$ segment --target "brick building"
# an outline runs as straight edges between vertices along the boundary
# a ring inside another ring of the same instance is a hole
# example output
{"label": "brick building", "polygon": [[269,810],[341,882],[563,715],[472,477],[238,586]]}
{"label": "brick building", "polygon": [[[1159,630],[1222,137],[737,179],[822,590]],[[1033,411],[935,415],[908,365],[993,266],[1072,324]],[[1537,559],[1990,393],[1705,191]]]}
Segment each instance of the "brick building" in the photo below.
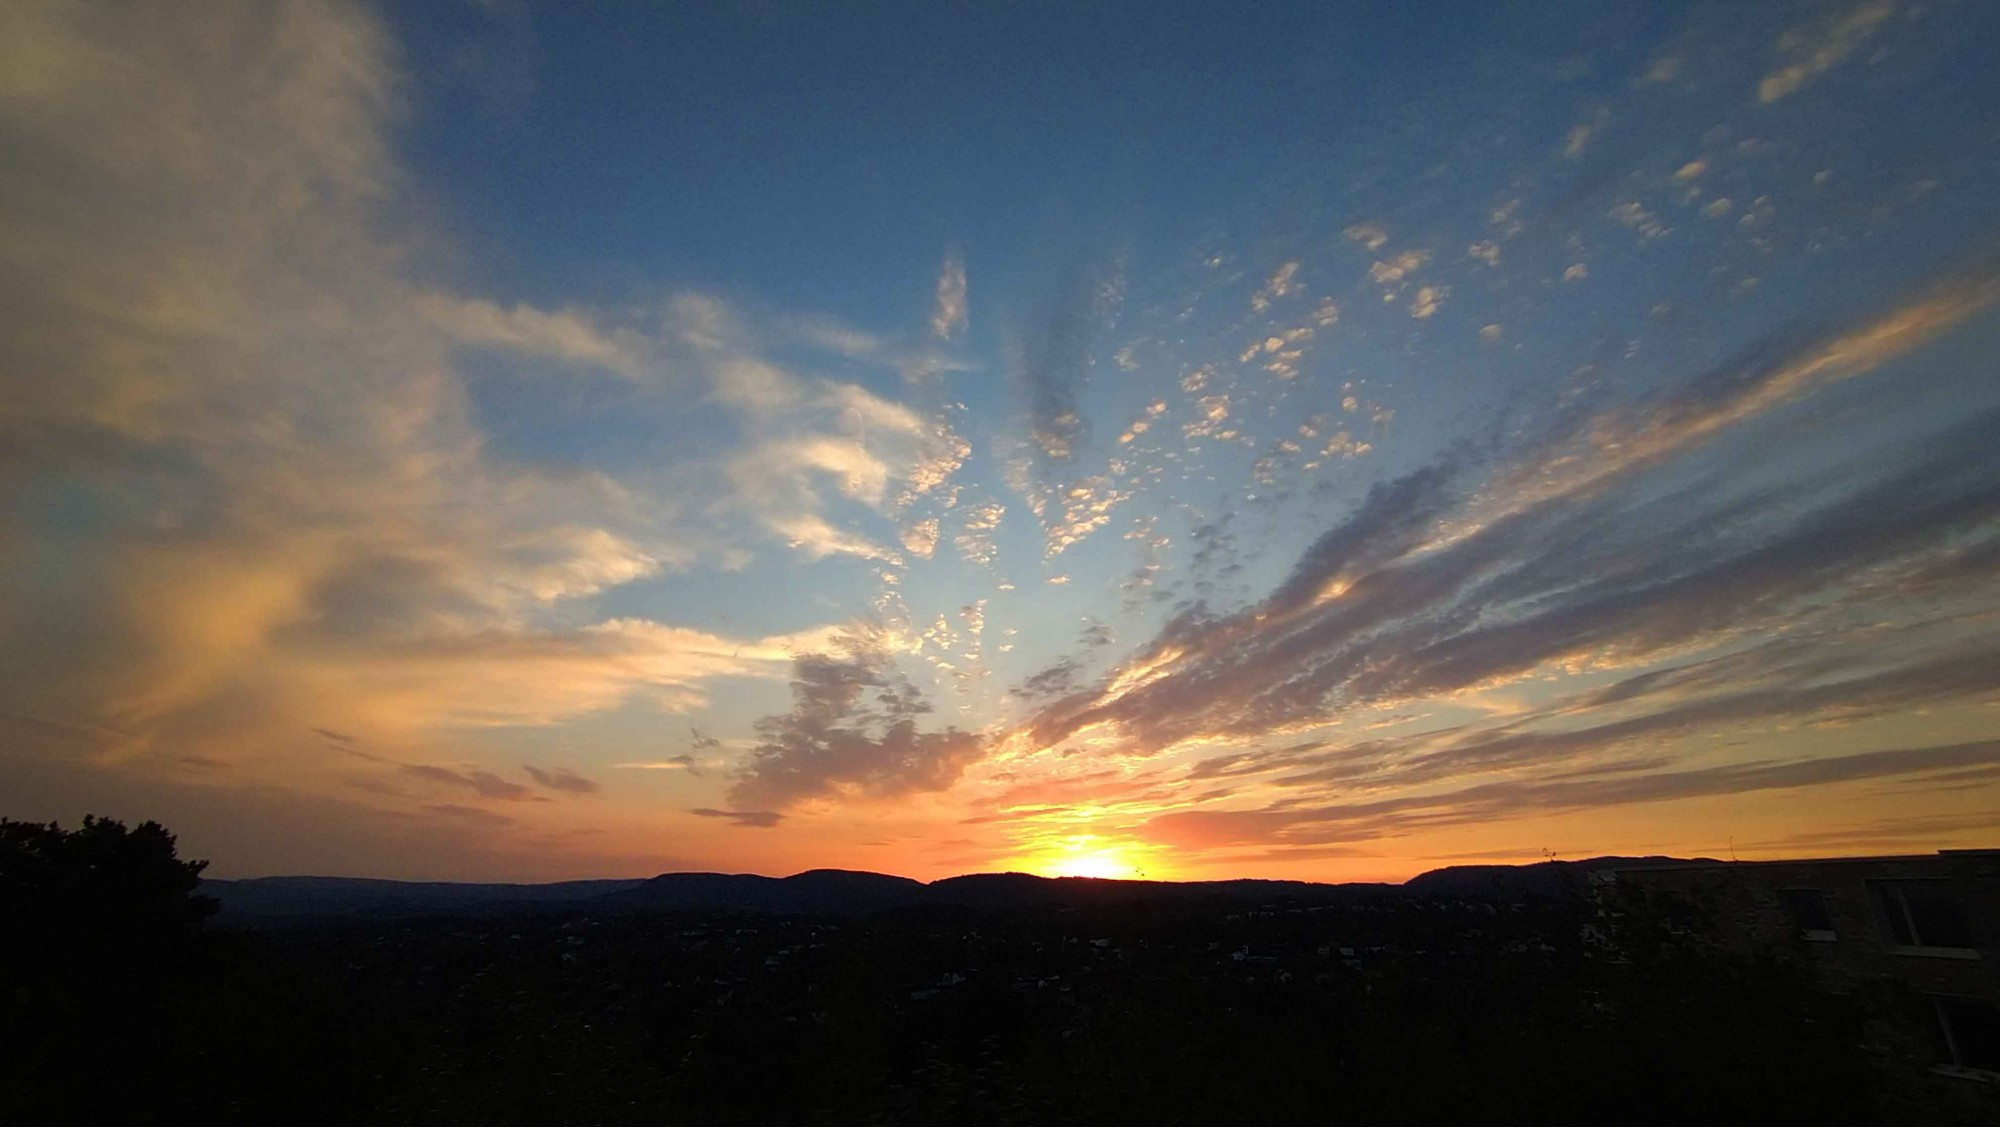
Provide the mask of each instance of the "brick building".
{"label": "brick building", "polygon": [[1754,862],[1711,862],[1611,870],[1608,879],[1686,895],[1712,909],[1719,940],[1747,945],[1795,944],[1805,952],[1826,988],[1845,993],[1884,985],[1903,987],[1911,1025],[1930,1041],[1941,1069],[1974,1078],[2000,1080],[2000,849],[1940,850],[1937,854]]}

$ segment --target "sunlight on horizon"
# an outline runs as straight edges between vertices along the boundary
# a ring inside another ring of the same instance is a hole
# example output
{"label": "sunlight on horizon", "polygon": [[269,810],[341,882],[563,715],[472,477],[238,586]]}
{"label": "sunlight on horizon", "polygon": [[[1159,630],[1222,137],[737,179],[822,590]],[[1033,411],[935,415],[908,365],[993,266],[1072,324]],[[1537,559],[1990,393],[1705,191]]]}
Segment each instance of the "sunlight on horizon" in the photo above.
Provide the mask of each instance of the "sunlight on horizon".
{"label": "sunlight on horizon", "polygon": [[1122,880],[1141,879],[1170,879],[1164,872],[1149,871],[1149,863],[1142,850],[1130,844],[1109,842],[1095,835],[1079,835],[1065,840],[1029,857],[1021,863],[1021,868],[1036,875],[1051,877],[1079,877]]}

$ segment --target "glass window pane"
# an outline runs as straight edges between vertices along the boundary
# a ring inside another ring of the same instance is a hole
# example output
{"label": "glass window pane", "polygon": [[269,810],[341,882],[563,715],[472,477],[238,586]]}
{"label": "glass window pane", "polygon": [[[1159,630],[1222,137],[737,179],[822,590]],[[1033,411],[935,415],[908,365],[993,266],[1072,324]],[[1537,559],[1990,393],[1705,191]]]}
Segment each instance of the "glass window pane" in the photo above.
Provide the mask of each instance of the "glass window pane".
{"label": "glass window pane", "polygon": [[1941,1015],[1949,1027],[1952,1043],[1956,1049],[1957,1063],[1966,1067],[2000,1071],[2000,1007],[1992,1003],[1960,998],[1939,998],[1938,1005]]}
{"label": "glass window pane", "polygon": [[1784,889],[1782,893],[1794,924],[1802,931],[1833,931],[1834,927],[1824,892],[1817,889]]}
{"label": "glass window pane", "polygon": [[1902,884],[1902,892],[1920,945],[1946,947],[1973,947],[1974,941],[1968,923],[1948,884],[1942,881],[1913,881]]}
{"label": "glass window pane", "polygon": [[1898,884],[1891,882],[1879,882],[1874,886],[1879,906],[1892,939],[1896,944],[1906,946],[1915,945],[1917,941],[1910,929],[1902,895]]}

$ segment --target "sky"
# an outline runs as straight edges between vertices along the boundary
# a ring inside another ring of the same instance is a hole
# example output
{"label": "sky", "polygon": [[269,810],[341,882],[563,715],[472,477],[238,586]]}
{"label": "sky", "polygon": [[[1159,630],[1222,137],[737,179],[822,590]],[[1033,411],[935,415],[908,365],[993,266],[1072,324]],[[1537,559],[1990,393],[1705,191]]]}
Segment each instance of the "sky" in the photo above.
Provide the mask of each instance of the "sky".
{"label": "sky", "polygon": [[2000,845],[2000,70],[2000,7],[1971,0],[1792,3],[579,5],[480,0],[394,5],[287,0],[168,7],[18,0],[0,7],[0,817],[164,821],[216,877],[301,873],[488,881],[851,868],[930,878],[991,869],[1118,877],[1397,880],[1441,864],[1623,854],[1771,858]]}

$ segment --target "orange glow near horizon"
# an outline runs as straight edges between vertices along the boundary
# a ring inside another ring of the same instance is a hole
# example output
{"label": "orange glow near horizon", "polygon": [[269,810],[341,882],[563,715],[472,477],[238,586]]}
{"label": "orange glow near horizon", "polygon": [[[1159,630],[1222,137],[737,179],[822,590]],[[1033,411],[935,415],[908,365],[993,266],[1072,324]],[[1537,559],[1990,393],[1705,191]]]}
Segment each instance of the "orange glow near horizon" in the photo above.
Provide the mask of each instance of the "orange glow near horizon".
{"label": "orange glow near horizon", "polygon": [[1020,867],[1037,875],[1052,877],[1082,877],[1100,879],[1171,879],[1156,871],[1151,859],[1143,856],[1143,849],[1128,843],[1113,842],[1095,834],[1084,834],[1062,839],[1047,849],[1031,855],[1020,863]]}

